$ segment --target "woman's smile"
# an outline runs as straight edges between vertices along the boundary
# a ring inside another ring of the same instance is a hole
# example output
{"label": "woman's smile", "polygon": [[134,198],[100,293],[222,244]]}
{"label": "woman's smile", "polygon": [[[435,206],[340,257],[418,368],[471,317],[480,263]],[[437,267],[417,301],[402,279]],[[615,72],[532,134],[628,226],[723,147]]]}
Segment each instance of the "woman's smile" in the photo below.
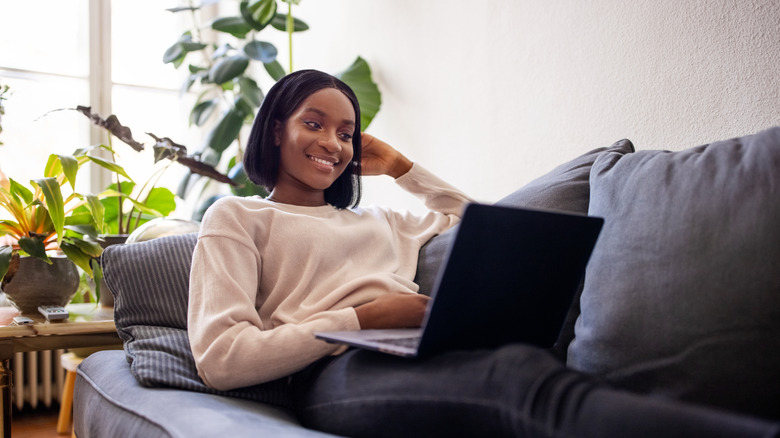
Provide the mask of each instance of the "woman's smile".
{"label": "woman's smile", "polygon": [[332,172],[339,163],[340,165],[340,161],[334,158],[330,157],[327,158],[323,157],[319,157],[308,155],[309,159],[315,163],[318,164],[320,169],[327,171]]}

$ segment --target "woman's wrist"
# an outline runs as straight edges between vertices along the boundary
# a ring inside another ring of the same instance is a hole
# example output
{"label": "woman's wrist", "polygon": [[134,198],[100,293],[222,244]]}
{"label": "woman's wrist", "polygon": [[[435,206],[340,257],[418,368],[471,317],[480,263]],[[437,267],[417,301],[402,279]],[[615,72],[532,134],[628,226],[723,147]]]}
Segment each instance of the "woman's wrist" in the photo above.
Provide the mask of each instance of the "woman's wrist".
{"label": "woman's wrist", "polygon": [[413,162],[400,153],[398,159],[394,162],[392,168],[388,171],[388,175],[396,179],[405,174],[412,168]]}

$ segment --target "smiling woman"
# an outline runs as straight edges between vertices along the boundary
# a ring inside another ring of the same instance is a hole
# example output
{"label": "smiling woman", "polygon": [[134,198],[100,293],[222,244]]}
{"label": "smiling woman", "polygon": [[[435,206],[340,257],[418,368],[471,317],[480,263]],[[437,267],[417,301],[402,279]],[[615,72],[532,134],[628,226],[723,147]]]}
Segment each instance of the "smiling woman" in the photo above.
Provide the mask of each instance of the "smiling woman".
{"label": "smiling woman", "polygon": [[277,182],[270,196],[271,200],[291,204],[315,206],[325,204],[324,192],[341,174],[352,161],[353,153],[352,139],[355,131],[355,112],[347,96],[339,90],[332,88],[327,88],[310,95],[286,122],[277,121],[274,126],[275,145],[280,148],[280,165]]}
{"label": "smiling woman", "polygon": [[253,182],[274,191],[272,198],[283,202],[302,201],[307,205],[323,205],[327,202],[341,209],[355,205],[360,201],[361,188],[359,176],[361,172],[361,132],[355,127],[360,126],[360,108],[355,94],[344,82],[330,75],[314,70],[302,70],[280,82],[268,93],[253,125],[244,159],[244,164],[247,174]]}

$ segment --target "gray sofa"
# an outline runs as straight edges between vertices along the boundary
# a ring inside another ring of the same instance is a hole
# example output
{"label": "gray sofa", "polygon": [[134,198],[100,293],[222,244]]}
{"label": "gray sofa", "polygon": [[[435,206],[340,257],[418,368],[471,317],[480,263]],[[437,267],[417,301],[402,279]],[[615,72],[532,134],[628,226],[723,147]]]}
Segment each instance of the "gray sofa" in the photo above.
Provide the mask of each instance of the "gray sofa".
{"label": "gray sofa", "polygon": [[[529,349],[529,354],[554,355],[559,365],[591,376],[592,386],[588,393],[563,394],[564,405],[529,411],[529,436],[675,436],[767,437],[780,435],[780,127],[755,134],[679,151],[636,151],[628,140],[592,151],[563,164],[501,200],[499,204],[572,211],[604,217],[606,222],[565,325],[555,346],[551,350]],[[310,436],[327,435],[300,426],[284,390],[285,380],[226,392],[209,389],[197,378],[186,335],[187,284],[195,235],[190,234],[107,248],[101,260],[108,286],[115,296],[115,320],[125,350],[97,352],[79,366],[74,401],[75,432],[80,438],[130,436],[158,437],[238,436]],[[448,231],[429,242],[421,251],[417,281],[423,293],[429,292],[454,231]],[[527,395],[543,401],[542,393]]]}

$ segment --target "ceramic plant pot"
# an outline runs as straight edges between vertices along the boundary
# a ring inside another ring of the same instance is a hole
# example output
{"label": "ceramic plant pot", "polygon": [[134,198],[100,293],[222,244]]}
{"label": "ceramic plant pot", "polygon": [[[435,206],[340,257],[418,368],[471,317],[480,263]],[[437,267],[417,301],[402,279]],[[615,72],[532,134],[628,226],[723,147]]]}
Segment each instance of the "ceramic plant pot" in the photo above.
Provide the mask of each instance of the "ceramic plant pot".
{"label": "ceramic plant pot", "polygon": [[52,261],[51,266],[42,260],[32,257],[20,257],[19,262],[19,269],[8,283],[2,286],[8,300],[12,304],[24,314],[31,315],[39,315],[38,307],[44,305],[51,305],[64,306],[68,304],[78,290],[80,280],[79,273],[75,264],[64,256],[49,257]]}

